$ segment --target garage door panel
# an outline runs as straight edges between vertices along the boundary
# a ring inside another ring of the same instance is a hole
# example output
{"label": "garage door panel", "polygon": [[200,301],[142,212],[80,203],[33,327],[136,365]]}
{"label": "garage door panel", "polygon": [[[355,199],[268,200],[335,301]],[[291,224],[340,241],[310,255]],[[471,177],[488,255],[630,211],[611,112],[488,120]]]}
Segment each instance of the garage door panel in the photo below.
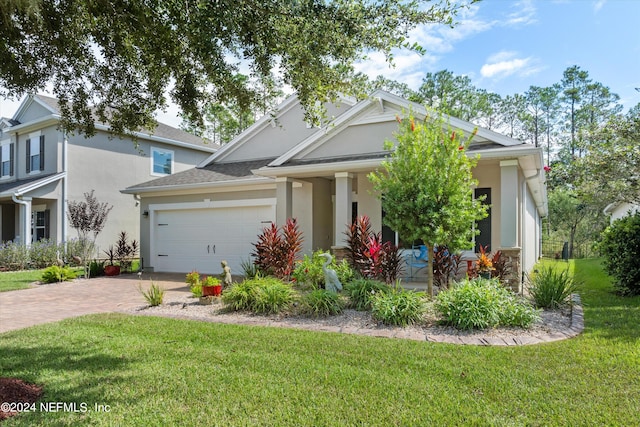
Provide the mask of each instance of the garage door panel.
{"label": "garage door panel", "polygon": [[160,211],[156,213],[154,251],[155,267],[156,271],[179,272],[187,272],[195,269],[206,274],[217,274],[222,272],[220,264],[222,260],[227,260],[234,274],[242,272],[240,266],[243,261],[248,260],[254,248],[252,244],[265,226],[274,220],[274,208],[270,206],[257,206],[255,207],[238,207],[226,208]]}

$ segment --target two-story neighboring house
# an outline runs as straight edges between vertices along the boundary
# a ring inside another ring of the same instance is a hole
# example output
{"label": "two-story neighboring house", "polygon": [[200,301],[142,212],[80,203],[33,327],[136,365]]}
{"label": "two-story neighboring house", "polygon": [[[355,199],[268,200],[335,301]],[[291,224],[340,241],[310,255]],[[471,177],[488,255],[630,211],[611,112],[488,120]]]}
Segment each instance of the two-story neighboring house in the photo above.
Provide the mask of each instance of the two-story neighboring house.
{"label": "two-story neighboring house", "polygon": [[102,251],[115,242],[120,231],[126,231],[131,238],[138,239],[141,212],[137,201],[119,191],[136,183],[190,169],[217,150],[217,144],[206,144],[201,138],[161,123],[151,134],[140,133],[136,135],[138,146],[130,139],[113,138],[105,125],[96,124],[97,133],[92,137],[68,134],[59,129],[60,112],[56,99],[40,95],[33,95],[25,98],[11,119],[3,118],[0,122],[0,241],[32,242],[44,238],[60,243],[77,237],[76,231],[69,226],[66,213],[68,201],[84,201],[84,194],[93,190],[97,200],[113,206],[105,225],[97,240],[97,255],[103,256]]}

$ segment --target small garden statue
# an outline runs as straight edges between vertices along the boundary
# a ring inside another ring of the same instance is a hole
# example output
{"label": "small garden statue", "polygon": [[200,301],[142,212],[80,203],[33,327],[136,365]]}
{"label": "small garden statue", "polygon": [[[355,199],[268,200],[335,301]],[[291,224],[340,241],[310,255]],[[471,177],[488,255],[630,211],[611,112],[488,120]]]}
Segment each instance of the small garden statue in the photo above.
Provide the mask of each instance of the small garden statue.
{"label": "small garden statue", "polygon": [[326,267],[331,264],[332,260],[332,256],[328,253],[324,253],[319,255],[326,259],[326,260],[322,267],[324,275],[325,283],[325,289],[329,291],[337,292],[342,290],[342,285],[339,279],[335,270]]}
{"label": "small garden statue", "polygon": [[228,265],[226,260],[221,261],[221,265],[223,269],[223,283],[225,287],[230,286],[232,283],[231,269]]}

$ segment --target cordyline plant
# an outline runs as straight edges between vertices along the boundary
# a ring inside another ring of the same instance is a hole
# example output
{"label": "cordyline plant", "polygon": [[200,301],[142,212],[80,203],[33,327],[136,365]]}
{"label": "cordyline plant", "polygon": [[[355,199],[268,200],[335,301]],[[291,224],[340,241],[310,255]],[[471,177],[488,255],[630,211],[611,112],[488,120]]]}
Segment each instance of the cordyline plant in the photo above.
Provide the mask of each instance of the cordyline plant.
{"label": "cordyline plant", "polygon": [[272,275],[284,280],[288,280],[293,272],[296,257],[302,248],[302,244],[303,240],[302,233],[298,228],[296,219],[289,218],[279,231],[276,225],[272,223],[270,227],[265,227],[262,232],[258,237],[258,242],[253,244],[256,250],[252,253],[255,259],[254,263],[260,271],[268,275]]}
{"label": "cordyline plant", "polygon": [[369,216],[359,216],[347,229],[345,233],[347,245],[348,257],[350,263],[354,269],[364,277],[383,281],[386,283],[393,283],[400,275],[402,271],[402,261],[397,247],[389,242],[383,242],[381,233],[376,233],[372,232]]}
{"label": "cordyline plant", "polygon": [[108,215],[113,207],[106,203],[99,203],[94,194],[94,189],[89,193],[84,193],[85,201],[69,201],[67,209],[67,217],[72,228],[76,229],[80,243],[81,252],[80,256],[82,264],[85,270],[85,277],[89,278],[90,271],[88,261],[95,246],[95,241],[98,235],[103,229]]}
{"label": "cordyline plant", "polygon": [[[399,130],[396,134],[397,144],[391,141],[385,141],[385,149],[391,152],[389,158],[382,162],[382,169],[371,173],[369,177],[382,201],[382,206],[385,212],[384,223],[399,233],[404,241],[422,240],[426,245],[430,265],[434,265],[433,249],[435,245],[446,245],[451,251],[470,247],[474,233],[472,224],[488,215],[481,199],[474,199],[472,188],[478,183],[472,176],[471,170],[476,165],[478,157],[471,158],[465,153],[476,131],[465,137],[460,130],[453,130],[443,116],[427,117],[423,122],[417,121],[411,114],[405,119],[398,118]],[[428,293],[433,297],[433,268],[427,268]]]}

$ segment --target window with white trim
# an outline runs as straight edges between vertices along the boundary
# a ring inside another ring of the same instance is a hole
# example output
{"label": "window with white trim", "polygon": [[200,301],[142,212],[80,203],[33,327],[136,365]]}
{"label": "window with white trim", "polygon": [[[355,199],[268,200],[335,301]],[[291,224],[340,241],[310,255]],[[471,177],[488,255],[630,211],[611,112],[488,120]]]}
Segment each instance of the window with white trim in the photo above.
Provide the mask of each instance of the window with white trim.
{"label": "window with white trim", "polygon": [[26,140],[26,169],[27,173],[38,172],[44,170],[44,135],[38,135],[30,135],[30,138]]}
{"label": "window with white trim", "polygon": [[49,239],[50,235],[50,210],[42,210],[40,211],[32,211],[32,239],[34,243],[43,239]]}
{"label": "window with white trim", "polygon": [[160,149],[155,147],[151,147],[151,175],[159,175],[161,176],[173,174],[173,166],[174,152],[171,150]]}
{"label": "window with white trim", "polygon": [[5,143],[0,146],[0,178],[4,178],[8,177],[13,176],[13,164],[14,148],[14,144],[10,143]]}

